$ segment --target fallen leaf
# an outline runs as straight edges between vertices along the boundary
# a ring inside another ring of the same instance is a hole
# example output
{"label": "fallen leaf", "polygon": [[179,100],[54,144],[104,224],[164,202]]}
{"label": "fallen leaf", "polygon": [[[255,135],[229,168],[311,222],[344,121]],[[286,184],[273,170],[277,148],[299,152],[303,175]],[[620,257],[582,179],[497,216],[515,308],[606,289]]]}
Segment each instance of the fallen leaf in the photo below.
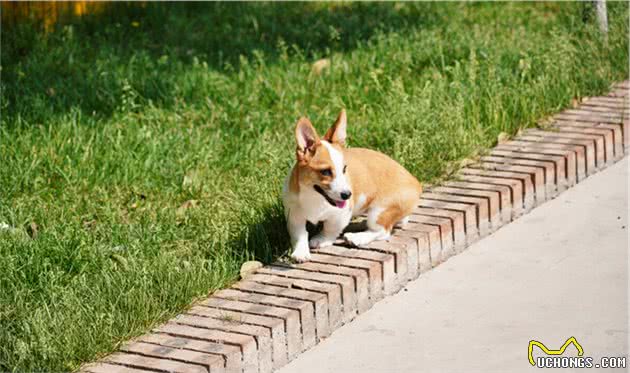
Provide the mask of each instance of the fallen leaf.
{"label": "fallen leaf", "polygon": [[186,212],[188,209],[196,207],[199,203],[199,201],[197,200],[189,200],[185,202],[176,210],[176,215],[178,218],[182,218],[185,216]]}
{"label": "fallen leaf", "polygon": [[248,276],[252,274],[258,269],[263,267],[263,263],[256,261],[247,261],[241,266],[240,273],[241,278],[243,279]]}
{"label": "fallen leaf", "polygon": [[317,61],[313,63],[312,68],[312,72],[316,75],[320,75],[323,71],[325,69],[330,67],[330,60],[326,58]]}
{"label": "fallen leaf", "polygon": [[89,229],[93,228],[96,224],[97,223],[96,219],[91,219],[93,220],[85,221],[83,223],[84,228]]}
{"label": "fallen leaf", "polygon": [[128,263],[126,258],[118,254],[113,254],[109,257],[111,257],[111,259],[115,261],[123,270],[127,270],[128,268]]}
{"label": "fallen leaf", "polygon": [[465,158],[460,161],[460,167],[463,168],[471,165],[476,163],[478,162],[474,159],[470,158]]}
{"label": "fallen leaf", "polygon": [[34,239],[37,237],[38,233],[38,225],[34,222],[32,222],[26,226],[26,231],[31,238]]}
{"label": "fallen leaf", "polygon": [[503,144],[507,142],[510,138],[508,134],[504,132],[502,132],[498,135],[497,139],[497,143],[499,144]]}
{"label": "fallen leaf", "polygon": [[574,108],[577,108],[578,107],[580,102],[579,99],[575,98],[573,98],[571,102],[571,106]]}

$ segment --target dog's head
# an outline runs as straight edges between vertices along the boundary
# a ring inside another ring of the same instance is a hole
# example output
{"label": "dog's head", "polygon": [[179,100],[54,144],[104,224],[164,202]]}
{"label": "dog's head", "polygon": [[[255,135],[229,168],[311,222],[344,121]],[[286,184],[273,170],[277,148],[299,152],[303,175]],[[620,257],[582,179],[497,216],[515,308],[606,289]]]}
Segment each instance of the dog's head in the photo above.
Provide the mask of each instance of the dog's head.
{"label": "dog's head", "polygon": [[341,208],[345,207],[346,201],[350,198],[352,193],[347,175],[347,166],[344,159],[344,150],[346,138],[346,126],[347,122],[345,110],[342,110],[334,124],[329,129],[321,140],[309,119],[304,117],[299,119],[296,125],[295,133],[297,143],[296,154],[299,170],[299,182],[301,186],[314,188],[326,197],[329,203]]}

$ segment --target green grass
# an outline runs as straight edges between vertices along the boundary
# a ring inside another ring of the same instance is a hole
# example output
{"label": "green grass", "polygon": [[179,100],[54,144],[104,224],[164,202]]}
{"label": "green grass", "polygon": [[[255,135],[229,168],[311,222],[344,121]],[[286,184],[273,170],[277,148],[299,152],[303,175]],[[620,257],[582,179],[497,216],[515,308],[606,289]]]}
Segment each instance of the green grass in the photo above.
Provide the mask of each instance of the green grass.
{"label": "green grass", "polygon": [[[268,263],[289,248],[278,194],[294,153],[293,125],[300,115],[309,115],[321,132],[331,124],[341,107],[348,108],[350,145],[376,148],[396,158],[424,182],[434,182],[451,172],[462,159],[475,156],[494,144],[500,132],[512,133],[570,104],[572,98],[600,93],[628,75],[628,3],[609,3],[610,33],[607,45],[602,43],[591,22],[582,22],[582,3],[420,4],[209,3],[203,4],[150,4],[145,8],[117,4],[111,13],[81,20],[43,36],[28,25],[3,29],[0,147],[0,222],[15,228],[0,230],[0,371],[70,371],[184,308],[191,301],[235,280],[242,261],[256,258]],[[331,68],[318,75],[311,73],[312,62],[324,57],[332,59]],[[199,201],[188,208],[179,208],[188,200]]]}

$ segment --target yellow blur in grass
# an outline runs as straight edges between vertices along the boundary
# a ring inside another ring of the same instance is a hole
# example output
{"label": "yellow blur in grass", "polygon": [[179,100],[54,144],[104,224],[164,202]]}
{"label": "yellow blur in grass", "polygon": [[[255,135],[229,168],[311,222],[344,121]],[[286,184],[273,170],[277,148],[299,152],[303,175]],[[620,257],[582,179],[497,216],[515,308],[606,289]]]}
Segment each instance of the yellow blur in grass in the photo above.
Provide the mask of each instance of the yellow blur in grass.
{"label": "yellow blur in grass", "polygon": [[[10,25],[22,22],[30,21],[41,24],[45,32],[50,32],[56,23],[75,17],[79,17],[87,15],[96,15],[101,13],[111,6],[112,2],[106,1],[37,1],[31,2],[1,1],[2,11],[2,23]],[[146,2],[139,2],[134,4],[144,7]]]}

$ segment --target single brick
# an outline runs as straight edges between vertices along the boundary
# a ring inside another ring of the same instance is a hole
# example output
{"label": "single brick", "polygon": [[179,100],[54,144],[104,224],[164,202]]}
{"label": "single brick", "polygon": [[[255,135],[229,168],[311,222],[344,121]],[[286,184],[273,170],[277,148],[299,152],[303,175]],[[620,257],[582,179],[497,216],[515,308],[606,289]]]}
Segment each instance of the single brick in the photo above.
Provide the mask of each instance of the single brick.
{"label": "single brick", "polygon": [[461,175],[465,175],[471,177],[481,178],[485,181],[501,185],[507,185],[516,190],[518,185],[520,189],[519,193],[515,192],[515,194],[520,194],[523,201],[523,208],[527,210],[531,209],[535,203],[534,195],[537,190],[534,189],[534,184],[531,176],[527,175],[509,172],[485,170],[473,169],[469,168],[465,168],[459,171]]}
{"label": "single brick", "polygon": [[[568,151],[549,148],[543,148],[535,146],[528,146],[505,144],[503,144],[496,147],[496,151],[507,151],[514,153],[522,154],[524,158],[531,159],[535,159],[535,157],[540,157],[540,159],[557,159],[557,157],[564,157],[564,171],[567,182],[567,186],[572,186],[584,177],[584,167],[578,169],[577,160],[577,156],[575,152]],[[493,150],[491,154],[496,153]]]}
{"label": "single brick", "polygon": [[622,117],[617,117],[617,118],[605,115],[598,114],[594,113],[586,114],[569,114],[562,113],[554,115],[553,119],[576,120],[595,123],[602,122],[612,124],[618,124],[622,122]]}
{"label": "single brick", "polygon": [[178,324],[190,326],[197,328],[203,328],[215,330],[219,330],[224,332],[242,334],[250,336],[255,339],[258,359],[257,360],[258,371],[267,373],[272,371],[273,367],[272,362],[272,351],[271,334],[268,328],[257,326],[244,324],[233,321],[220,320],[212,318],[194,315],[180,314],[170,321]]}
{"label": "single brick", "polygon": [[413,223],[420,223],[435,226],[439,228],[442,241],[443,255],[445,254],[449,257],[462,250],[466,244],[465,232],[462,230],[456,233],[454,229],[452,220],[448,218],[413,214],[409,216],[409,221]]}
{"label": "single brick", "polygon": [[313,303],[298,300],[279,297],[269,295],[265,295],[229,289],[225,289],[214,292],[213,297],[234,300],[256,304],[264,305],[298,311],[300,316],[301,329],[302,333],[303,349],[308,349],[316,344],[316,324],[314,316]]}
{"label": "single brick", "polygon": [[623,134],[624,152],[627,150],[630,145],[630,120],[626,119],[625,118],[622,124],[623,124]]}
{"label": "single brick", "polygon": [[[288,355],[283,320],[277,318],[254,315],[246,313],[213,308],[201,306],[194,306],[185,313],[187,315],[201,316],[219,321],[222,324],[216,324],[216,328],[226,331],[231,331],[256,336],[263,333],[270,337],[272,345],[272,358],[274,368],[278,368],[284,365],[288,362]],[[249,330],[252,326],[258,328],[265,328],[268,332],[259,332],[256,335],[256,330]]]}
{"label": "single brick", "polygon": [[616,107],[608,107],[596,104],[597,103],[591,103],[587,101],[588,102],[582,103],[581,103],[579,107],[581,110],[585,110],[593,112],[600,112],[607,113],[612,112],[617,114],[618,115],[623,116],[625,110],[628,110],[622,106]]}
{"label": "single brick", "polygon": [[341,298],[341,289],[336,285],[306,280],[293,279],[277,276],[256,273],[247,277],[247,280],[262,284],[280,287],[288,289],[295,289],[314,293],[325,297],[328,310],[328,318],[330,331],[334,330],[341,326],[343,321],[343,306]]}
{"label": "single brick", "polygon": [[498,211],[491,211],[490,206],[486,198],[450,194],[436,193],[432,190],[422,194],[422,198],[423,198],[448,202],[453,202],[467,204],[474,206],[476,210],[476,218],[477,216],[479,234],[483,236],[490,232],[491,228],[490,227],[493,223],[498,225],[499,214],[498,216]]}
{"label": "single brick", "polygon": [[79,372],[102,373],[146,373],[146,370],[132,368],[127,366],[111,364],[99,362],[100,363],[92,363],[84,366]]}
{"label": "single brick", "polygon": [[495,162],[485,160],[480,163],[481,164],[468,166],[471,168],[476,168],[486,170],[512,173],[517,174],[527,175],[533,183],[536,196],[536,200],[539,205],[547,199],[548,192],[550,190],[552,195],[555,188],[555,184],[551,182],[547,184],[545,173],[543,169],[537,167],[509,164],[501,162]]}
{"label": "single brick", "polygon": [[109,363],[123,365],[130,367],[148,370],[155,370],[164,372],[183,373],[208,373],[207,369],[199,365],[185,363],[164,359],[154,358],[140,355],[118,352],[112,354],[105,357],[102,361]]}
{"label": "single brick", "polygon": [[387,253],[394,253],[396,256],[396,264],[399,286],[402,287],[408,281],[416,278],[418,269],[418,256],[417,243],[413,238],[401,237],[396,233],[400,230],[395,230],[395,234],[390,236],[387,240],[382,240],[374,241],[360,249],[378,250]]}
{"label": "single brick", "polygon": [[395,258],[393,255],[380,252],[347,248],[338,246],[330,246],[316,250],[319,253],[347,258],[363,260],[377,263],[381,269],[383,291],[388,294],[396,287]]}
{"label": "single brick", "polygon": [[225,370],[231,373],[242,372],[242,355],[240,347],[221,343],[210,342],[193,339],[172,336],[167,334],[157,333],[149,333],[139,337],[136,341],[174,348],[183,351],[194,351],[219,355],[225,360]]}
{"label": "single brick", "polygon": [[318,340],[325,337],[329,336],[331,332],[328,317],[328,306],[327,297],[322,294],[296,289],[286,288],[256,283],[247,279],[233,285],[232,288],[245,292],[252,292],[265,295],[270,295],[303,301],[310,302],[314,310],[315,314],[316,333]]}
{"label": "single brick", "polygon": [[[449,210],[463,213],[464,217],[464,226],[468,242],[478,239],[479,235],[476,206],[474,206],[462,203],[438,201],[421,198],[418,207],[427,207],[437,209]],[[440,217],[444,215],[436,215]]]}
{"label": "single brick", "polygon": [[383,293],[382,268],[379,263],[365,260],[342,257],[320,253],[313,251],[311,255],[311,262],[316,263],[338,266],[341,268],[345,268],[361,270],[368,274],[369,295],[372,303],[374,303],[383,297]]}
{"label": "single brick", "polygon": [[592,111],[585,108],[579,108],[575,109],[568,109],[559,114],[564,115],[569,115],[579,117],[583,117],[583,116],[601,119],[608,120],[612,120],[616,122],[620,121],[623,113],[619,113],[611,111],[606,112],[600,111]]}
{"label": "single brick", "polygon": [[401,230],[397,232],[397,236],[403,238],[409,239],[413,239],[416,243],[418,263],[417,266],[417,273],[420,274],[426,272],[432,268],[432,261],[430,251],[429,241],[427,233],[423,232],[407,230]]}
{"label": "single brick", "polygon": [[462,181],[448,181],[442,184],[443,186],[435,189],[443,188],[446,190],[454,190],[453,194],[457,194],[474,196],[487,198],[491,206],[496,201],[496,203],[500,212],[501,220],[503,224],[510,222],[512,218],[512,213],[511,192],[509,187],[500,185],[486,184]]}
{"label": "single brick", "polygon": [[233,345],[240,348],[242,355],[242,360],[243,372],[258,372],[258,355],[256,342],[254,338],[250,336],[234,333],[188,326],[179,324],[172,322],[168,322],[160,326],[152,331],[180,337],[198,339],[218,343],[223,343]]}
{"label": "single brick", "polygon": [[626,104],[622,102],[610,102],[598,100],[589,100],[589,101],[582,103],[581,106],[590,108],[595,106],[603,109],[614,110],[619,112],[624,113],[628,108]]}
{"label": "single brick", "polygon": [[629,109],[629,103],[627,98],[623,98],[601,97],[592,97],[582,104],[590,104],[588,105],[596,104],[602,106],[616,108]]}
{"label": "single brick", "polygon": [[[417,223],[408,223],[405,228],[401,233],[413,231],[413,232],[424,233],[428,238],[431,264],[433,267],[439,265],[442,261],[446,259],[446,253],[442,254],[442,243],[440,231],[439,227]],[[452,247],[452,241],[451,243],[451,249]]]}
{"label": "single brick", "polygon": [[127,342],[120,349],[121,351],[136,354],[157,358],[168,359],[185,363],[200,365],[204,367],[209,372],[221,372],[225,371],[225,361],[221,355],[211,354],[188,350],[172,348],[143,342]]}
{"label": "single brick", "polygon": [[500,164],[505,166],[518,167],[510,169],[519,172],[528,172],[531,174],[535,174],[535,177],[540,177],[538,173],[542,174],[543,181],[546,186],[546,195],[548,199],[556,196],[558,192],[557,183],[558,185],[558,179],[556,175],[556,163],[549,161],[545,161],[531,160],[491,155],[489,156],[482,156],[479,161],[490,164]]}
{"label": "single brick", "polygon": [[526,135],[518,137],[519,141],[530,141],[538,143],[553,144],[557,144],[569,146],[581,147],[585,153],[587,163],[587,175],[595,172],[597,167],[605,163],[603,147],[599,149],[597,149],[594,142],[590,140],[571,139],[546,135],[547,136]]}
{"label": "single brick", "polygon": [[307,280],[326,284],[330,284],[338,287],[340,291],[344,317],[343,322],[348,322],[356,316],[358,308],[358,302],[356,294],[354,279],[352,277],[329,274],[321,273],[313,271],[302,270],[287,266],[282,265],[278,266],[266,266],[260,269],[255,273],[271,275],[297,280]]}
{"label": "single brick", "polygon": [[363,270],[359,269],[342,266],[333,265],[329,264],[317,263],[311,261],[294,265],[291,267],[298,269],[302,269],[307,271],[318,272],[331,275],[344,276],[351,278],[354,284],[354,290],[356,295],[357,307],[358,312],[361,313],[370,308],[372,304],[369,295],[369,290],[370,286],[367,272]]}
{"label": "single brick", "polygon": [[252,314],[256,315],[274,317],[283,321],[286,334],[287,349],[289,360],[293,359],[296,355],[304,349],[303,347],[300,323],[300,316],[298,311],[279,307],[275,307],[257,304],[253,304],[245,302],[214,297],[210,297],[200,302],[200,305],[220,309]]}

